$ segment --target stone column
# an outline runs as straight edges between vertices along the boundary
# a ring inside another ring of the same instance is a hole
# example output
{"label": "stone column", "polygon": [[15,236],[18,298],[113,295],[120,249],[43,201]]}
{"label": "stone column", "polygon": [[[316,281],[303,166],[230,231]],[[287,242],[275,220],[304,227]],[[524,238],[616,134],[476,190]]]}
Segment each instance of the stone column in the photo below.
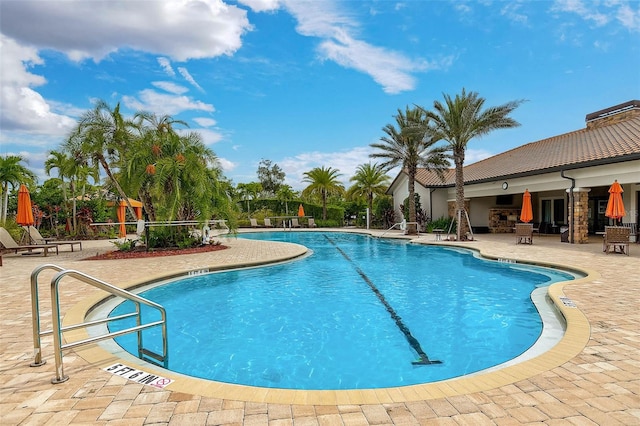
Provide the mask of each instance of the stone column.
{"label": "stone column", "polygon": [[[580,244],[588,243],[588,204],[590,188],[580,188],[576,187],[573,191],[573,205],[569,205],[570,232],[573,235],[573,242]],[[571,240],[571,234],[570,235],[570,242]],[[567,190],[568,193],[571,190]]]}

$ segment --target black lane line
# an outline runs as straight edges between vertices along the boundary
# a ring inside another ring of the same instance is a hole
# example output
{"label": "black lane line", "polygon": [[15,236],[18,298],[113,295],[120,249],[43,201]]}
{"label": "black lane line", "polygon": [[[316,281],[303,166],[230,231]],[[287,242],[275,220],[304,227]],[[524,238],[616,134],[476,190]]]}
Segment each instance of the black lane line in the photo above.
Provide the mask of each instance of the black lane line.
{"label": "black lane line", "polygon": [[419,365],[442,364],[442,361],[436,360],[430,360],[426,353],[422,349],[419,342],[411,333],[407,326],[403,322],[399,315],[395,311],[387,301],[384,296],[368,277],[355,263],[333,240],[326,235],[323,236],[341,253],[343,257],[353,265],[355,269],[371,289],[385,307],[396,324],[410,345],[420,357],[418,360],[411,362],[415,365]]}

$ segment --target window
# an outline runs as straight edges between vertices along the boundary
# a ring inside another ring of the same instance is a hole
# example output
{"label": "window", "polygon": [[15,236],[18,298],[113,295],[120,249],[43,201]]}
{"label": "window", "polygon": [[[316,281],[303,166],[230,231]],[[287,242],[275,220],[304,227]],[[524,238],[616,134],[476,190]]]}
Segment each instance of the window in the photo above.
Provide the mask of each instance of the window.
{"label": "window", "polygon": [[565,205],[565,198],[557,198],[553,199],[541,199],[542,213],[542,221],[545,222],[555,224],[563,224],[566,222]]}

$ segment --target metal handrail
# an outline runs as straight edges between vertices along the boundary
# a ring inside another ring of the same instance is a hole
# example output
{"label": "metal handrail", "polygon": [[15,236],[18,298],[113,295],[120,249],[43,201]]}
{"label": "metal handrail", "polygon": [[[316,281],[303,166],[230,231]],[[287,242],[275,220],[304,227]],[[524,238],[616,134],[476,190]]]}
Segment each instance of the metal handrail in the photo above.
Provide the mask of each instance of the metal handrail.
{"label": "metal handrail", "polygon": [[[44,335],[53,334],[56,369],[56,375],[51,383],[62,383],[69,379],[64,373],[62,350],[76,347],[116,337],[133,332],[137,333],[139,358],[143,359],[148,356],[162,363],[166,369],[168,362],[168,347],[166,317],[166,311],[162,306],[132,293],[78,271],[69,269],[64,269],[56,265],[48,264],[37,268],[32,272],[31,281],[34,352],[35,359],[31,366],[39,366],[45,363],[42,359],[40,337]],[[60,282],[65,276],[70,276],[109,293],[133,302],[136,308],[134,312],[100,320],[89,321],[61,328],[59,297],[58,289]],[[62,332],[96,325],[136,316],[136,326],[122,330],[88,338],[83,340],[62,344]],[[40,331],[37,276],[45,269],[53,269],[59,271],[51,280],[52,330]],[[161,325],[163,342],[162,355],[143,348],[142,330]],[[159,321],[142,324],[141,311],[141,304],[159,310],[161,317]]]}
{"label": "metal handrail", "polygon": [[[400,227],[403,224],[401,223],[396,223],[393,225],[379,236],[380,237],[384,236],[385,234],[393,229],[397,226],[402,230]],[[405,226],[408,225],[413,224],[411,225],[416,225],[416,229],[419,236],[420,232],[420,226],[418,222],[407,222],[406,221]]]}

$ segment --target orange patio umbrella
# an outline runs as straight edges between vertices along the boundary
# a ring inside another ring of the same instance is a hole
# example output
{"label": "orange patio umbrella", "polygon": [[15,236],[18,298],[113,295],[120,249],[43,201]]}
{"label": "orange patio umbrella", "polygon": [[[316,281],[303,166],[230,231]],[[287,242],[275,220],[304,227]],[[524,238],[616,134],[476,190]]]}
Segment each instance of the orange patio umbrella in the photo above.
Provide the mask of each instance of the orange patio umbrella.
{"label": "orange patio umbrella", "polygon": [[302,204],[300,204],[299,207],[298,212],[298,216],[300,217],[304,217],[305,215],[304,208]]}
{"label": "orange patio umbrella", "polygon": [[33,214],[31,201],[29,192],[25,184],[21,184],[18,193],[17,215],[16,219],[16,223],[22,226],[31,226],[35,223]]}
{"label": "orange patio umbrella", "polygon": [[623,202],[622,195],[623,189],[616,179],[611,186],[608,191],[610,195],[605,213],[605,216],[611,218],[615,220],[620,220],[625,214],[625,210]]}
{"label": "orange patio umbrella", "polygon": [[523,201],[521,213],[520,218],[521,221],[527,223],[533,220],[533,214],[532,210],[531,195],[527,188],[523,195]]}

